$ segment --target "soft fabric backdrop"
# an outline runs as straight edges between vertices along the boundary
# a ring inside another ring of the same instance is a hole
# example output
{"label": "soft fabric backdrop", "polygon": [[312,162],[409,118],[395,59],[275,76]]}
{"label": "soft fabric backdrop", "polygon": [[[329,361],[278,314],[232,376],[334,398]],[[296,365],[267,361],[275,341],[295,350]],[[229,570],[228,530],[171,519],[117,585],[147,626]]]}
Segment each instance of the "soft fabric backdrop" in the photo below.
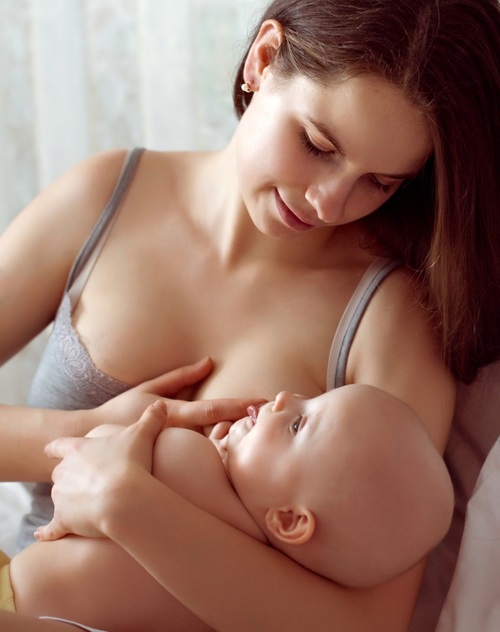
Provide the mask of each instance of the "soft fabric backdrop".
{"label": "soft fabric backdrop", "polygon": [[[250,30],[266,0],[0,0],[0,231],[43,188],[74,163],[92,153],[114,147],[142,145],[154,149],[209,149],[221,147],[232,134],[235,123],[230,97],[232,76]],[[43,339],[39,339],[0,370],[0,403],[23,403]]]}

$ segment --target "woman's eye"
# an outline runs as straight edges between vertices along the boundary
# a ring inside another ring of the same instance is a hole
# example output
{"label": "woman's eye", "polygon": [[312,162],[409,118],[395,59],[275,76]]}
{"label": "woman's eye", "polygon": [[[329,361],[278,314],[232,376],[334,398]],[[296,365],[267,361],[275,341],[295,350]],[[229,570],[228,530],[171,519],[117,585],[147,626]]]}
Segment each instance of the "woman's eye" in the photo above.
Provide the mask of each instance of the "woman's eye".
{"label": "woman's eye", "polygon": [[300,428],[301,423],[303,418],[302,415],[298,417],[292,425],[292,429],[295,434],[297,434]]}
{"label": "woman's eye", "polygon": [[308,152],[313,155],[325,159],[329,158],[333,154],[333,150],[325,150],[321,149],[314,144],[307,133],[308,132],[302,131],[300,135],[300,138],[303,145]]}
{"label": "woman's eye", "polygon": [[372,180],[372,184],[382,193],[386,195],[392,193],[396,186],[396,183],[386,184],[380,182],[377,178],[373,177]]}

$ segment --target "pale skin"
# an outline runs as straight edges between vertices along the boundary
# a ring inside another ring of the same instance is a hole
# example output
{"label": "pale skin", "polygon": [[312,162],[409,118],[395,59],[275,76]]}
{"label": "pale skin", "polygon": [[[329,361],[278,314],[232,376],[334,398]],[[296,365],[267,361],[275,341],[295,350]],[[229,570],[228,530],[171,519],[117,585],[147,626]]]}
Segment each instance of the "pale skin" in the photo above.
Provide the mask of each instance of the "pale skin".
{"label": "pale skin", "polygon": [[[364,232],[356,221],[379,206],[404,180],[387,176],[416,174],[432,150],[426,120],[396,89],[371,75],[320,86],[300,77],[283,83],[272,72],[272,53],[283,39],[277,22],[265,22],[248,56],[245,73],[256,93],[229,146],[215,153],[146,153],[108,241],[94,269],[72,319],[98,368],[133,385],[210,354],[218,367],[202,385],[181,394],[187,398],[268,397],[283,389],[313,397],[324,391],[328,349],[343,310],[372,256],[359,245]],[[66,495],[58,511],[64,530],[112,539],[130,554],[174,596],[208,625],[221,631],[332,629],[332,621],[342,630],[406,630],[422,576],[423,565],[377,588],[352,592],[316,576],[278,552],[241,533],[174,494],[142,468],[117,466],[128,461],[127,435],[116,441],[116,458],[102,470],[102,486],[111,496],[80,498],[78,505],[87,509],[84,516]],[[68,173],[21,214],[0,242],[0,331],[9,333],[0,340],[2,361],[14,354],[51,320],[59,303],[69,268],[109,196],[123,162],[123,151],[94,157]],[[417,304],[408,274],[403,270],[392,273],[376,294],[364,316],[349,355],[346,382],[372,384],[400,398],[417,412],[439,452],[444,449],[454,406],[455,384],[443,364],[431,323]],[[156,382],[93,411],[67,413],[11,408],[2,408],[1,474],[3,479],[48,480],[53,466],[41,449],[51,438],[67,435],[82,435],[103,422],[130,423],[161,393]],[[304,133],[327,154],[319,156],[304,147]],[[341,154],[330,144],[333,137],[343,146]],[[65,249],[53,248],[54,233]],[[237,598],[227,604],[227,587]],[[36,265],[26,252],[37,252]]]}
{"label": "pale skin", "polygon": [[[186,499],[261,542],[271,542],[290,557],[340,583],[364,587],[387,580],[417,563],[443,536],[449,525],[453,507],[453,490],[447,471],[416,415],[402,403],[373,387],[352,385],[309,400],[284,392],[260,409],[251,406],[248,415],[229,428],[216,428],[210,442],[201,434],[182,428],[166,428],[155,442],[152,475]],[[108,541],[72,538],[32,546],[11,561],[11,574],[18,613],[58,615],[110,630],[161,631],[176,611],[156,582],[133,560]],[[142,422],[155,415],[164,426],[166,409],[161,401],[144,412]],[[102,437],[122,431],[118,425],[98,427],[91,435]],[[203,623],[187,619],[188,629],[204,629]],[[399,447],[403,468],[392,458]],[[421,473],[417,479],[409,474],[417,467]],[[178,606],[176,617],[187,614]],[[59,561],[73,559],[71,566]],[[142,595],[139,604],[133,596]]]}

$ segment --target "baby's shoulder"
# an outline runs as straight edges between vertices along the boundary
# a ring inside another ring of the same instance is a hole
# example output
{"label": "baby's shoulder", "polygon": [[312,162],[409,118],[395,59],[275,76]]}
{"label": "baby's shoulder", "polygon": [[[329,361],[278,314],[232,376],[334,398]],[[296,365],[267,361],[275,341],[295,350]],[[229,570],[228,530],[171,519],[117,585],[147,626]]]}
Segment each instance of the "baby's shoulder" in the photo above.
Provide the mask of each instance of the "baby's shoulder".
{"label": "baby's shoulder", "polygon": [[215,475],[219,467],[223,467],[217,451],[213,444],[203,435],[190,429],[171,427],[163,430],[156,441],[154,454],[153,471],[154,476],[172,488],[179,476],[185,484],[194,470],[199,474],[202,468],[207,475]]}
{"label": "baby's shoulder", "polygon": [[153,475],[186,500],[223,521],[259,540],[266,541],[263,534],[240,500],[230,482],[219,454],[213,443],[203,435],[191,430],[180,428],[167,428],[160,433],[155,445]]}

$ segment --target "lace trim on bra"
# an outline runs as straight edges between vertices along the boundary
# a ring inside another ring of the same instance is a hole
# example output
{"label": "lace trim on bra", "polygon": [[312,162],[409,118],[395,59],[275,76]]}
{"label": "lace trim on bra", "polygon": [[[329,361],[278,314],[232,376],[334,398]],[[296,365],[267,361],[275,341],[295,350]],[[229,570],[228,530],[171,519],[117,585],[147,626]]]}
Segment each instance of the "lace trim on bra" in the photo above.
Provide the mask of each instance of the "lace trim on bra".
{"label": "lace trim on bra", "polygon": [[71,317],[71,304],[68,294],[65,294],[61,303],[52,334],[55,340],[57,357],[64,372],[80,391],[94,395],[98,391],[108,399],[130,388],[130,385],[108,375],[97,368],[93,362],[86,348],[72,324]]}

